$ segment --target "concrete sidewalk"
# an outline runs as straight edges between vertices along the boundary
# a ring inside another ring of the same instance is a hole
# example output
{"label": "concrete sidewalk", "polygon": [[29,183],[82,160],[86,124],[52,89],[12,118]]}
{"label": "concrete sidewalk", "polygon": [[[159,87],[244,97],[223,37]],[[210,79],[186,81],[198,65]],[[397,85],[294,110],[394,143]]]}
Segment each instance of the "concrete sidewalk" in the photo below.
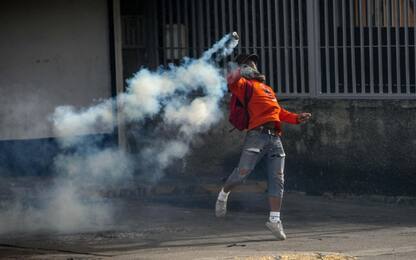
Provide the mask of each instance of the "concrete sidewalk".
{"label": "concrete sidewalk", "polygon": [[104,227],[95,227],[88,231],[67,233],[47,232],[5,234],[0,237],[0,259],[7,259],[179,259],[345,259],[416,259],[416,207],[370,202],[366,201],[338,199],[319,196],[307,196],[297,193],[287,194],[282,215],[288,239],[284,241],[276,241],[264,225],[268,213],[265,193],[233,193],[230,198],[230,211],[225,219],[216,219],[213,210],[215,195],[187,195],[175,196],[171,195],[150,197],[144,200],[136,199],[115,199],[111,202],[117,206],[117,215],[113,222]]}

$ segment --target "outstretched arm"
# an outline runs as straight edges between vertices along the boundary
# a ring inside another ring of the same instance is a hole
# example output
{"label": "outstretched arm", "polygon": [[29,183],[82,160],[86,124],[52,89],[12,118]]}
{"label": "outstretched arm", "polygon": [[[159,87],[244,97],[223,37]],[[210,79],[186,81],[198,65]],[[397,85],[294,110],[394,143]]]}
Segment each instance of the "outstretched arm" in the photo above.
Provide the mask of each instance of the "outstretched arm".
{"label": "outstretched arm", "polygon": [[283,108],[281,108],[279,115],[281,121],[286,122],[292,124],[297,124],[299,123],[298,119],[299,115],[295,113],[290,112],[286,110]]}
{"label": "outstretched arm", "polygon": [[291,124],[297,124],[305,122],[309,120],[311,116],[311,114],[309,113],[305,113],[303,112],[299,114],[293,113],[281,108],[280,115],[279,113],[280,120]]}

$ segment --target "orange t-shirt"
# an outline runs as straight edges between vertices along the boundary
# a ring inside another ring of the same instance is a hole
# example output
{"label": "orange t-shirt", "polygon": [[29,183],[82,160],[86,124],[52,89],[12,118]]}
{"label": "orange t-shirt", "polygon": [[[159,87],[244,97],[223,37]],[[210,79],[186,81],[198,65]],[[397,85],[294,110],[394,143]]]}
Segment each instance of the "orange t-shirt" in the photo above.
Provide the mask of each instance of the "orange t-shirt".
{"label": "orange t-shirt", "polygon": [[[250,80],[253,87],[253,93],[248,104],[248,110],[250,118],[248,130],[250,130],[268,122],[276,122],[276,129],[280,129],[280,123],[281,121],[293,124],[298,124],[298,114],[290,112],[284,109],[278,104],[275,93],[271,87],[263,83],[256,80]],[[238,75],[233,75],[228,77],[228,88],[240,101],[244,100],[245,90],[247,84],[245,83],[249,80]]]}

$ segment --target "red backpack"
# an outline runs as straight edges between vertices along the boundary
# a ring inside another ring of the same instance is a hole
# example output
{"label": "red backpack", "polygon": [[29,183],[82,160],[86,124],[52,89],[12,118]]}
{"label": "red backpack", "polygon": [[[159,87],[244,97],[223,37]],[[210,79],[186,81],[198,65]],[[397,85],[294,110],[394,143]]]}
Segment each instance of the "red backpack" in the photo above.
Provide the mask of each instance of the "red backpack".
{"label": "red backpack", "polygon": [[252,83],[248,80],[246,82],[244,97],[244,101],[243,102],[238,99],[235,95],[232,95],[231,98],[229,106],[229,122],[235,127],[231,131],[235,129],[237,129],[241,131],[247,129],[248,129],[249,123],[249,115],[247,107],[253,93],[253,87]]}

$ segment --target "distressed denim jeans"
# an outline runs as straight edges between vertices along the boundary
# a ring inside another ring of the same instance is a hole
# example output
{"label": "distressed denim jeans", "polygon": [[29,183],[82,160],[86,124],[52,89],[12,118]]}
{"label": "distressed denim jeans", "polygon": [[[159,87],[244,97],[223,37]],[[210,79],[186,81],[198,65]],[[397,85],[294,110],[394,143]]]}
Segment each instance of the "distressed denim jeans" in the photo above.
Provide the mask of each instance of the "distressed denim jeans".
{"label": "distressed denim jeans", "polygon": [[264,157],[264,163],[266,163],[266,167],[268,178],[268,192],[269,196],[279,197],[283,197],[284,185],[284,166],[285,154],[280,137],[271,135],[253,130],[247,133],[243,149],[238,166],[227,179],[226,185],[235,186],[244,182],[248,176],[253,170],[259,161]]}

